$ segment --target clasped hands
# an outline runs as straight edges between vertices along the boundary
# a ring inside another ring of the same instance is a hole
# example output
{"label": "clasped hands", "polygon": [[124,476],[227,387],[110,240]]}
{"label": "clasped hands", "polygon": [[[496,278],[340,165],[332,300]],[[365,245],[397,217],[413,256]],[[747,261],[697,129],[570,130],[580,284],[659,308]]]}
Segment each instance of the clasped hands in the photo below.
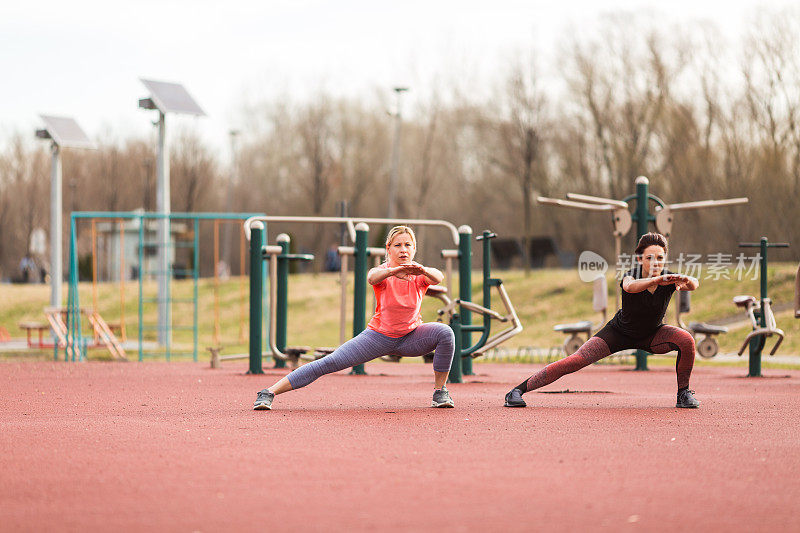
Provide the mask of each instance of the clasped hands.
{"label": "clasped hands", "polygon": [[420,275],[424,275],[425,271],[423,266],[416,263],[410,263],[404,264],[395,267],[391,267],[392,275],[398,278],[403,280],[410,281],[409,276]]}
{"label": "clasped hands", "polygon": [[675,284],[677,289],[685,289],[688,285],[691,279],[690,277],[682,274],[667,274],[656,277],[656,281],[657,285],[663,286],[673,284]]}

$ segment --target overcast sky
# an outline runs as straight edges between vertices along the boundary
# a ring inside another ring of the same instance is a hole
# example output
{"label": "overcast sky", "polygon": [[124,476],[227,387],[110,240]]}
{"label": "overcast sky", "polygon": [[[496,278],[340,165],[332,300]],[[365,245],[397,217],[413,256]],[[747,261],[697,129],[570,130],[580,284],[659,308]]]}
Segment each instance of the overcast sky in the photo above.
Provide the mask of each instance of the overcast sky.
{"label": "overcast sky", "polygon": [[147,135],[154,113],[137,109],[137,99],[148,95],[139,77],[183,83],[208,114],[208,118],[179,118],[172,123],[179,125],[194,122],[204,138],[227,160],[229,130],[237,127],[242,102],[291,93],[299,100],[323,88],[335,94],[354,96],[371,95],[384,87],[388,95],[394,85],[410,85],[409,104],[413,104],[414,88],[421,95],[439,70],[452,65],[488,75],[494,63],[520,50],[538,49],[545,56],[553,51],[567,27],[590,30],[604,12],[626,10],[658,10],[666,23],[695,20],[712,20],[728,38],[735,40],[746,18],[761,6],[779,7],[797,3],[780,0],[758,1],[688,0],[530,0],[526,1],[412,0],[389,2],[374,0],[270,0],[266,1],[142,0],[119,2],[112,0],[2,2],[0,19],[0,143],[18,130],[26,134],[41,126],[38,114],[74,116],[91,137]]}

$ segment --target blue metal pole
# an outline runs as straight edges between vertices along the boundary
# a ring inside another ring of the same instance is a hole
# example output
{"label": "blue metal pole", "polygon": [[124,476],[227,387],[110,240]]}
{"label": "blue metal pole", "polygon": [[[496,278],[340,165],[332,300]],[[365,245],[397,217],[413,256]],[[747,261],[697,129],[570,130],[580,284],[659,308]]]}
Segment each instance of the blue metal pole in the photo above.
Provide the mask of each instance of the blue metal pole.
{"label": "blue metal pole", "polygon": [[193,258],[193,361],[198,362],[198,291],[199,269],[199,219],[195,218],[194,221]]}
{"label": "blue metal pole", "polygon": [[138,331],[139,349],[138,353],[140,363],[143,359],[143,289],[144,267],[144,217],[138,216],[139,236],[138,256],[139,268],[138,276],[139,280],[139,307],[138,311],[139,319]]}
{"label": "blue metal pole", "polygon": [[[75,327],[75,319],[74,310],[76,303],[79,299],[78,291],[79,287],[79,275],[77,265],[77,251],[76,222],[75,218],[71,216],[70,223],[70,249],[69,284],[67,310],[67,333],[69,338],[75,339],[74,333]],[[58,344],[54,335],[54,358],[58,360]],[[68,361],[69,343],[69,339],[65,348],[65,361]],[[71,349],[75,350],[77,347],[74,343]]]}

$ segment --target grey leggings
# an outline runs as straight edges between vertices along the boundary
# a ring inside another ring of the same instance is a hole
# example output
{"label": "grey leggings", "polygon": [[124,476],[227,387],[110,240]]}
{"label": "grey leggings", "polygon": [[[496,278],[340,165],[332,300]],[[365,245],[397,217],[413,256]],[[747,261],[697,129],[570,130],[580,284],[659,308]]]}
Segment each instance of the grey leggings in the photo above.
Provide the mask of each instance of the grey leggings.
{"label": "grey leggings", "polygon": [[368,328],[352,339],[346,342],[329,355],[299,367],[286,376],[294,390],[305,386],[324,375],[364,363],[384,355],[421,356],[434,351],[433,366],[435,372],[449,372],[454,353],[454,335],[451,328],[443,323],[424,323],[411,332],[400,338],[389,337]]}

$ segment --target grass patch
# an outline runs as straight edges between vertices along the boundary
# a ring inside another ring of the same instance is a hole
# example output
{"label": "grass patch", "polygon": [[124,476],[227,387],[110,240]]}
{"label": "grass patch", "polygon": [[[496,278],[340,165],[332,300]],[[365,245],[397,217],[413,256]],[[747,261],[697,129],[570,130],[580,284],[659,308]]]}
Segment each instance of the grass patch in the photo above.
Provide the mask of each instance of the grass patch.
{"label": "grass patch", "polygon": [[[536,347],[547,350],[561,345],[566,336],[552,330],[555,324],[589,319],[599,325],[602,316],[591,309],[592,285],[580,281],[575,270],[544,269],[532,271],[527,277],[522,271],[498,271],[524,326],[523,332],[503,345],[511,349]],[[340,286],[338,273],[291,274],[289,284],[289,306],[288,339],[290,345],[335,346],[339,344]],[[205,348],[219,342],[225,349],[224,353],[246,352],[248,344],[249,285],[247,279],[235,277],[215,285],[213,278],[198,281],[198,355],[202,360],[208,357]],[[685,321],[704,321],[713,323],[731,319],[745,320],[745,314],[731,302],[734,295],[742,294],[759,295],[759,279],[734,280],[701,280],[701,287],[692,296],[692,312],[684,316]],[[139,286],[137,282],[128,282],[121,289],[117,283],[100,283],[94,291],[90,283],[80,284],[80,300],[83,307],[96,307],[108,323],[124,320],[128,339],[138,340],[139,314]],[[43,285],[1,285],[0,326],[4,326],[13,337],[20,338],[25,334],[17,325],[21,321],[44,321],[43,309],[48,305],[50,287]],[[793,299],[796,264],[774,263],[769,268],[769,294],[775,305],[789,304]],[[794,319],[792,309],[776,313],[778,325],[788,334],[778,354],[800,355],[800,320]],[[719,337],[721,352],[736,352],[750,327],[742,323]],[[194,309],[192,304],[174,303],[173,320],[176,325],[191,326]],[[191,280],[172,281],[172,296],[176,299],[193,298],[194,288]],[[192,345],[192,331],[176,331],[174,335],[174,349],[188,352]],[[141,308],[142,324],[155,324],[158,318],[155,302],[145,302]],[[441,301],[426,297],[423,306],[423,319],[434,320]],[[346,339],[352,335],[352,280],[349,280],[345,331]],[[473,300],[482,303],[480,272],[474,272]],[[141,291],[145,298],[156,296],[155,282],[145,282]],[[609,276],[609,304],[614,306],[616,280]],[[156,330],[146,330],[143,335],[144,341],[156,341]],[[675,324],[674,302],[665,318],[667,323]],[[26,352],[35,357],[52,357],[52,352]],[[90,358],[104,358],[104,350],[92,350]],[[368,290],[367,307],[371,311],[373,303],[372,293]],[[499,300],[493,291],[493,308],[500,308]],[[457,288],[459,280],[453,279],[452,286]],[[765,356],[762,363],[769,364],[769,357]]]}

